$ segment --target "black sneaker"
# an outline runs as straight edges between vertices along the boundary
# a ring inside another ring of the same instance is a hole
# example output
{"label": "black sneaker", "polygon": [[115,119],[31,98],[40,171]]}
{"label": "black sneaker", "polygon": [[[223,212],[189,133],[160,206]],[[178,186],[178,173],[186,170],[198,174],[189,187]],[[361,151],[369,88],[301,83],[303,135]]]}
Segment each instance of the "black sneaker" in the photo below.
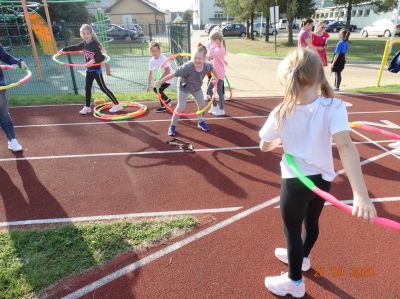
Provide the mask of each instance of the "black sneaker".
{"label": "black sneaker", "polygon": [[157,114],[158,113],[166,112],[168,110],[164,107],[160,107],[154,110]]}

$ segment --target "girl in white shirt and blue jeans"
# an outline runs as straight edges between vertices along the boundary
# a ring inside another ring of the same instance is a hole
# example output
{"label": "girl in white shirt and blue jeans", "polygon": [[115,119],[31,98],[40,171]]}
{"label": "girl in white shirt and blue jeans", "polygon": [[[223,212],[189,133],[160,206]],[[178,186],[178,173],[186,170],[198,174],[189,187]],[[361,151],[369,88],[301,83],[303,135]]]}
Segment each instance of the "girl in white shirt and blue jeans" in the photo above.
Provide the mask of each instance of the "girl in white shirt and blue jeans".
{"label": "girl in white shirt and blue jeans", "polygon": [[[325,191],[329,191],[331,182],[335,177],[332,153],[332,137],[338,149],[343,166],[348,176],[353,192],[354,201],[353,206],[353,215],[372,221],[376,214],[375,209],[369,198],[361,170],[358,152],[350,139],[347,113],[345,105],[341,100],[333,98],[333,91],[326,79],[320,59],[314,52],[304,49],[298,49],[295,53],[289,54],[279,67],[278,76],[284,88],[284,101],[273,110],[259,133],[261,138],[260,147],[262,151],[270,151],[282,144],[284,151],[292,155],[302,172],[312,180],[316,186]],[[307,271],[311,268],[309,254],[318,237],[319,230],[318,221],[324,205],[324,201],[301,183],[289,166],[284,157],[281,162],[282,181],[280,199],[280,209],[283,222],[287,248],[275,248],[275,256],[281,261],[288,264],[289,272],[279,276],[265,278],[265,285],[268,290],[277,295],[285,296],[289,294],[295,297],[303,297],[305,293],[305,286],[302,276],[302,271]],[[302,237],[302,226],[304,222],[304,231]]]}

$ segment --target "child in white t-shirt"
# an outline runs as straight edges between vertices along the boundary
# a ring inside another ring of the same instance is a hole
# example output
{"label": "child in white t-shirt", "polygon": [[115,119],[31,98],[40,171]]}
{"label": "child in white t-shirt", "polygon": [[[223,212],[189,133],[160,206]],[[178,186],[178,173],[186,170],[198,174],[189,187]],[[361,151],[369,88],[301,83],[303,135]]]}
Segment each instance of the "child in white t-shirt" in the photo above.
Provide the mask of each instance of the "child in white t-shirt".
{"label": "child in white t-shirt", "polygon": [[[345,105],[341,100],[333,98],[333,91],[327,82],[319,56],[312,51],[300,48],[293,53],[288,55],[279,67],[278,76],[284,88],[284,101],[272,111],[259,134],[261,138],[260,148],[263,152],[272,150],[282,143],[285,152],[291,154],[301,170],[316,186],[325,191],[329,191],[330,183],[335,177],[332,153],[332,137],[335,142],[344,168],[350,181],[354,199],[353,206],[353,215],[372,221],[377,213],[369,198],[367,189],[362,174],[358,152],[350,138],[347,113]],[[284,226],[287,248],[275,248],[275,256],[289,266],[289,272],[282,275],[273,277],[266,277],[265,284],[268,290],[277,295],[283,296],[289,294],[295,297],[302,297],[305,293],[305,287],[302,277],[302,271],[310,270],[310,261],[309,254],[318,237],[318,221],[324,205],[324,200],[315,194],[302,183],[288,165],[287,161],[283,158],[281,162],[282,179],[280,201],[280,210]],[[304,231],[302,237],[302,227],[304,223]]]}
{"label": "child in white t-shirt", "polygon": [[[150,92],[153,78],[153,74],[155,76],[157,71],[161,66],[164,61],[167,60],[165,56],[161,54],[161,48],[159,43],[155,42],[151,42],[149,45],[149,50],[152,56],[149,63],[148,83],[147,87],[147,91]],[[165,89],[169,87],[170,85],[174,83],[174,79],[172,79],[167,81],[160,86],[159,90],[161,97],[167,105],[171,105],[171,99],[164,93]],[[162,70],[160,79],[168,75],[169,74],[173,73],[173,70],[168,62],[164,67],[164,69]],[[160,100],[160,107],[154,111],[158,113],[162,112],[166,112],[167,110],[163,103]],[[153,90],[157,95],[157,90],[154,86]]]}

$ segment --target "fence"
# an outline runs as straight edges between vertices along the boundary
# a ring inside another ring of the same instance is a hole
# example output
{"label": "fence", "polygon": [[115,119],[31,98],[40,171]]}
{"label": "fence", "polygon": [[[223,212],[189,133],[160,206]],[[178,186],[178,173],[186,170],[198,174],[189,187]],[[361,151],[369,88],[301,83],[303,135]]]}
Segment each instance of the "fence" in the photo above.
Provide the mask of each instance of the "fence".
{"label": "fence", "polygon": [[[108,46],[107,54],[111,57],[110,64],[111,76],[105,76],[106,83],[113,92],[132,92],[143,91],[147,84],[148,65],[150,57],[148,46],[149,41],[156,41],[161,44],[163,53],[168,54],[182,52],[190,52],[190,24],[148,24],[142,26],[143,30],[140,36],[125,36],[116,29],[111,27],[107,30]],[[44,54],[41,45],[37,43],[40,64],[44,76],[44,80],[39,80],[38,71],[32,52],[31,45],[27,43],[12,46],[8,49],[10,54],[23,59],[28,65],[33,73],[32,78],[28,83],[9,91],[11,95],[33,95],[67,93],[84,93],[85,77],[86,70],[82,68],[71,68],[57,65],[52,59],[51,55]],[[53,32],[55,36],[58,49],[80,42],[79,29],[81,24],[71,24],[63,23],[58,26],[53,24]],[[21,75],[16,72],[6,71],[5,76],[7,82],[14,82],[19,80]],[[69,57],[60,57],[66,63],[68,58],[74,63],[83,63],[84,59],[82,55],[73,55]],[[95,91],[99,88],[95,85]],[[183,60],[178,63],[182,64]]]}

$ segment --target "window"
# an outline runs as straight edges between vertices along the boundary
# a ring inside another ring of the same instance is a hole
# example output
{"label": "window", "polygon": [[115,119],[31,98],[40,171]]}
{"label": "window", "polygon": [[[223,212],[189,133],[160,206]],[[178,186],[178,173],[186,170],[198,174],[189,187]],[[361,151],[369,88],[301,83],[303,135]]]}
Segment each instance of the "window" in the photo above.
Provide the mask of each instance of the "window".
{"label": "window", "polygon": [[215,11],[214,14],[214,18],[219,19],[224,17],[223,14],[223,12],[219,11]]}
{"label": "window", "polygon": [[356,10],[352,10],[351,15],[353,17],[355,17],[356,13]]}
{"label": "window", "polygon": [[357,17],[361,17],[363,14],[363,10],[358,10],[357,13]]}
{"label": "window", "polygon": [[316,15],[316,19],[319,19],[320,18],[320,14],[318,12]]}
{"label": "window", "polygon": [[329,17],[332,18],[333,18],[333,12],[330,12]]}
{"label": "window", "polygon": [[370,12],[370,9],[365,9],[364,13],[364,17],[365,17],[369,16]]}
{"label": "window", "polygon": [[334,17],[337,18],[339,14],[339,12],[337,10],[334,14]]}
{"label": "window", "polygon": [[342,11],[340,13],[340,17],[344,17],[345,13],[346,12]]}

